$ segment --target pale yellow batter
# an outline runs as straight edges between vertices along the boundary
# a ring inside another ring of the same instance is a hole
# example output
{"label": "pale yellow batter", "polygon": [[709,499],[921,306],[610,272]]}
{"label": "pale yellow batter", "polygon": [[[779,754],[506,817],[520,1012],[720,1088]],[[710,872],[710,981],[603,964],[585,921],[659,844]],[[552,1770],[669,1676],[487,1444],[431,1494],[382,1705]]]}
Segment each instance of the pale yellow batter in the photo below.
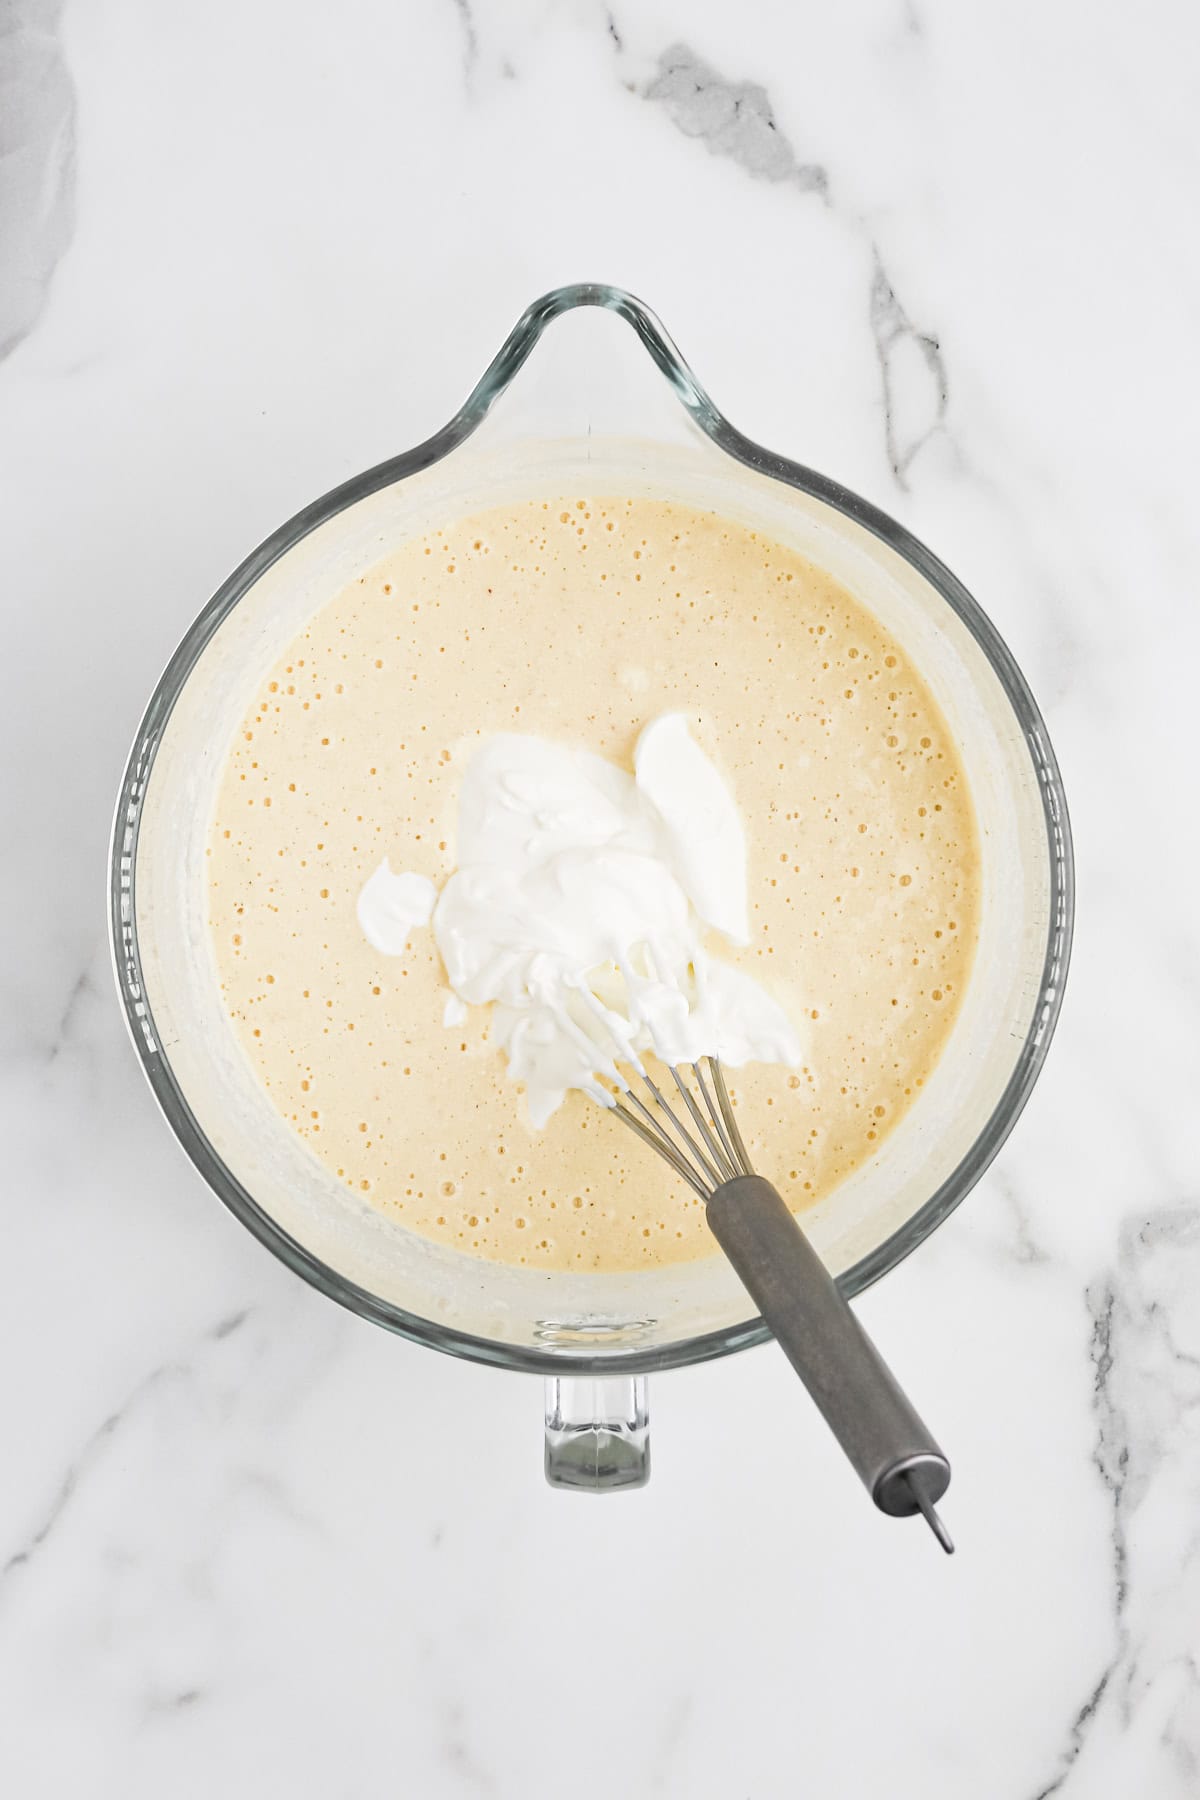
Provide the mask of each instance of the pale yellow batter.
{"label": "pale yellow batter", "polygon": [[663,503],[575,496],[482,514],[402,547],[321,610],[267,677],[229,752],[210,836],[210,917],[223,993],[238,1036],[280,1112],[338,1177],[415,1230],[481,1257],[551,1268],[628,1269],[713,1254],[700,1200],[620,1124],[574,1093],[542,1132],[532,1130],[479,1008],[458,1028],[441,1025],[447,990],[431,932],[418,929],[398,960],[374,952],[356,923],[356,895],[383,858],[440,882],[455,869],[454,825],[460,776],[482,737],[499,730],[529,732],[587,747],[628,767],[640,727],[663,711],[678,710],[732,785],[747,833],[753,941],[749,949],[711,948],[748,968],[786,1005],[808,1044],[802,1072],[760,1065],[729,1076],[750,1154],[797,1208],[818,1199],[881,1144],[935,1065],[966,985],[977,932],[977,854],[973,807],[946,725],[915,668],[839,584],[790,551],[730,521]]}

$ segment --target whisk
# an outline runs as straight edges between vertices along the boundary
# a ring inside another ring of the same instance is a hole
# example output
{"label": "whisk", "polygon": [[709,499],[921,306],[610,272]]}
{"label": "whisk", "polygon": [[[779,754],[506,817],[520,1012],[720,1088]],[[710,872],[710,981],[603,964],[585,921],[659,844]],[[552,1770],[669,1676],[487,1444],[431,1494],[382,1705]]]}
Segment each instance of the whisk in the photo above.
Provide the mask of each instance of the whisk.
{"label": "whisk", "polygon": [[[670,1165],[705,1202],[708,1225],[880,1510],[894,1517],[921,1514],[947,1554],[955,1547],[935,1507],[950,1482],[950,1464],[899,1386],[773,1184],[754,1172],[742,1138],[719,1060],[709,1057],[689,1065],[695,1092],[676,1065],[666,1064],[677,1095],[671,1102],[645,1068],[633,1047],[612,1033],[620,1055],[605,1071],[618,1093],[598,1087],[594,1095]],[[644,1100],[620,1071],[620,1061],[633,1066],[649,1097]]]}

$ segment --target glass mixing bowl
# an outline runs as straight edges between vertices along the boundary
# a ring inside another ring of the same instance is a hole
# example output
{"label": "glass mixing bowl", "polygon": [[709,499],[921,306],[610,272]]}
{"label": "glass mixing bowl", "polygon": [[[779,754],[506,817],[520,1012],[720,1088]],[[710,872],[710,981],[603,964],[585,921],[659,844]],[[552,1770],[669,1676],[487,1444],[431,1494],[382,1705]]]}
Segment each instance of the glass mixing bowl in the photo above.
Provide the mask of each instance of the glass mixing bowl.
{"label": "glass mixing bowl", "polygon": [[111,928],[118,986],[135,1047],[163,1114],[200,1173],[234,1215],[298,1275],[355,1312],[426,1346],[547,1378],[547,1474],[557,1484],[597,1488],[639,1485],[648,1472],[644,1375],[747,1348],[769,1335],[720,1255],[680,1267],[624,1274],[546,1272],[489,1263],[426,1240],[354,1198],[292,1135],[259,1086],[223,1012],[205,920],[204,842],[227,745],[262,677],[314,610],[406,536],[506,501],[575,491],[669,498],[746,522],[830,570],[899,638],[931,687],[959,744],[979,817],[982,871],[981,943],[956,1024],[930,1082],[876,1155],[805,1215],[806,1230],[850,1297],[896,1265],[956,1207],[987,1167],[1016,1121],[1044,1061],[1061,1003],[1073,914],[1072,845],[1058,769],[1038,708],[1006,645],[961,582],[901,526],[844,488],[747,440],[717,411],[654,315],[625,291],[584,284],[551,292],[527,310],[462,408],[434,438],[348,481],[283,524],[228,578],[188,631],[149,700],[120,789],[111,856]]}

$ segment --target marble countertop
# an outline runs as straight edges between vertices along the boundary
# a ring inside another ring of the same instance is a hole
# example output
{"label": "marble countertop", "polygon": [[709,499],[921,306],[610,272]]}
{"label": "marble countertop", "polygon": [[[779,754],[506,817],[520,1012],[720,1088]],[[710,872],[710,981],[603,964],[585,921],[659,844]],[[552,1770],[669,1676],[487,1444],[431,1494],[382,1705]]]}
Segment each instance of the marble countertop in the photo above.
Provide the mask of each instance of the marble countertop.
{"label": "marble countertop", "polygon": [[[1197,1185],[1196,585],[1197,75],[1197,13],[1176,0],[1126,10],[1060,1],[1001,14],[939,0],[872,0],[847,8],[672,0],[344,0],[334,9],[262,0],[198,8],[135,0],[9,0],[0,22],[0,580],[6,607],[2,1337],[0,1789],[19,1800],[53,1796],[446,1796],[1044,1800],[1200,1794],[1200,1192]],[[554,1494],[542,1484],[538,1383],[438,1358],[357,1321],[294,1280],[219,1208],[169,1139],[126,1042],[107,965],[103,861],[117,779],[139,710],[186,623],[245,551],[308,498],[440,425],[533,295],[579,278],[623,283],[651,303],[740,428],[875,499],[939,550],[997,620],[1045,709],[1072,802],[1081,880],[1076,958],[1059,1035],[1038,1090],[994,1170],[924,1249],[863,1299],[860,1311],[953,1452],[955,1559],[873,1513],[772,1346],[654,1382],[655,1478],[646,1492],[601,1502]]]}

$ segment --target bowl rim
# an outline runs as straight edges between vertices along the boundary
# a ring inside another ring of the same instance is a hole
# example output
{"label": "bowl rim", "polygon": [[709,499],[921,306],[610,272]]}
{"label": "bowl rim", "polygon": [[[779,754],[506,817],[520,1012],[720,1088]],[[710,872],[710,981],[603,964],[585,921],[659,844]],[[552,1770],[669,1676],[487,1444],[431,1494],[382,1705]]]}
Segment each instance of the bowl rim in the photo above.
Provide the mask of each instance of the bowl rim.
{"label": "bowl rim", "polygon": [[987,1169],[1015,1125],[1044,1064],[1061,1008],[1073,934],[1075,885],[1071,828],[1059,768],[1040,710],[1014,658],[996,628],[958,578],[916,537],[882,510],[826,476],[769,450],[739,432],[717,408],[654,313],[624,288],[588,282],[550,290],[526,309],[461,407],[438,432],[411,449],[383,461],[329,490],[279,526],[224,581],[190,626],[163,671],[138,727],[118,792],[109,860],[109,922],[114,975],[131,1040],[159,1108],[194,1167],[231,1213],[293,1272],[347,1309],[411,1341],[472,1361],[529,1373],[560,1375],[631,1375],[704,1362],[768,1340],[771,1334],[761,1318],[649,1349],[619,1348],[596,1354],[510,1344],[455,1330],[393,1305],[343,1277],[280,1227],[225,1165],[198,1124],[161,1048],[142,978],[136,927],[136,862],[142,803],[161,737],[189,674],[220,624],[268,568],[312,531],[358,501],[443,459],[472,435],[513,380],[551,321],[580,306],[612,310],[629,325],[692,419],[714,445],[747,467],[822,502],[861,526],[921,574],[964,624],[996,675],[1022,731],[1039,782],[1051,882],[1047,934],[1037,1006],[1012,1073],[990,1116],[958,1164],[913,1215],[837,1279],[850,1299],[907,1258],[958,1206]]}

